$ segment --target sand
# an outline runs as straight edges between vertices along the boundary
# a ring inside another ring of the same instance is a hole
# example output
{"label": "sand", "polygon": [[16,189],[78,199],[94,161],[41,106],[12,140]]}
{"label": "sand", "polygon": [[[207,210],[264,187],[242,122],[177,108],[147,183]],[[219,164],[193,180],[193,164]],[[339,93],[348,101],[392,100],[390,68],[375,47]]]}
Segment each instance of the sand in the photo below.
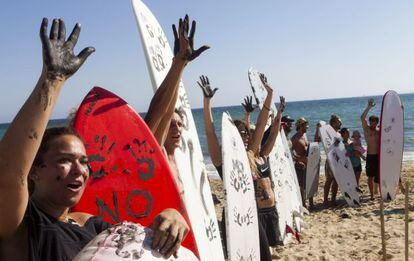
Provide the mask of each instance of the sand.
{"label": "sand", "polygon": [[[339,206],[327,208],[322,206],[323,196],[323,185],[326,177],[321,175],[317,197],[314,200],[316,207],[310,214],[304,218],[307,226],[301,233],[302,238],[301,243],[292,240],[286,245],[272,249],[274,260],[381,260],[382,256],[380,221],[380,208],[379,199],[369,200],[369,193],[366,176],[364,171],[361,176],[361,185],[365,192],[362,197],[360,208],[349,208],[341,196],[338,200]],[[395,200],[384,205],[386,243],[388,260],[404,260],[405,234],[404,220],[405,216],[404,209],[404,196],[400,191]],[[414,165],[405,164],[402,171],[403,182],[409,181],[411,185],[409,195],[409,251],[413,261],[414,259],[414,207],[413,203],[414,197]],[[217,217],[221,220],[222,209],[225,201],[221,180],[211,180],[212,189],[222,203],[216,205]]]}

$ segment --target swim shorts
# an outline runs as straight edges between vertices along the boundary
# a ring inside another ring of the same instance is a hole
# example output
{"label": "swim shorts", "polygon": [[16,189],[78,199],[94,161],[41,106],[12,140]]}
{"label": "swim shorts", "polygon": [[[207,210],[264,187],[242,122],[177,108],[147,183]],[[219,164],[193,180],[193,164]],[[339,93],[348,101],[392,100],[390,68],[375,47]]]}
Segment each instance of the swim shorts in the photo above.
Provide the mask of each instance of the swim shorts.
{"label": "swim shorts", "polygon": [[368,177],[373,177],[375,183],[379,183],[379,166],[378,154],[367,154],[366,161],[366,173]]}

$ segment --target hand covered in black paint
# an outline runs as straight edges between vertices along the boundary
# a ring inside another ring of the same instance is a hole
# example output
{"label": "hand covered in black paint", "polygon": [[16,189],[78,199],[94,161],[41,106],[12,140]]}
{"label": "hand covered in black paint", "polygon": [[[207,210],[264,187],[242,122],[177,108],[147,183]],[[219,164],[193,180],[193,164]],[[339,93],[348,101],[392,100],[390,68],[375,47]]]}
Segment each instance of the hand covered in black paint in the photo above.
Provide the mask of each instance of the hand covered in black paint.
{"label": "hand covered in black paint", "polygon": [[179,29],[178,34],[175,24],[172,25],[174,36],[175,41],[174,42],[174,53],[175,57],[178,57],[186,61],[191,61],[198,57],[201,53],[210,48],[209,46],[205,45],[194,51],[194,36],[196,28],[196,23],[193,19],[190,32],[189,34],[189,18],[187,14],[184,19],[184,20],[180,18],[179,23]]}
{"label": "hand covered in black paint", "polygon": [[285,109],[285,104],[286,106],[285,102],[285,98],[282,96],[280,96],[280,101],[278,111],[283,112]]}
{"label": "hand covered in black paint", "polygon": [[92,47],[88,47],[84,49],[76,56],[73,51],[78,39],[80,31],[80,24],[77,23],[68,39],[66,41],[66,31],[64,22],[60,19],[54,19],[50,32],[50,36],[47,35],[48,22],[47,18],[43,18],[40,30],[40,34],[43,50],[43,71],[48,79],[53,79],[66,80],[76,72],[82,65],[90,54],[96,50]]}
{"label": "hand covered in black paint", "polygon": [[157,250],[166,258],[170,257],[173,253],[175,255],[185,237],[189,231],[189,227],[181,214],[177,210],[173,209],[165,209],[156,217],[150,227],[154,232],[154,236],[152,244],[152,248]]}
{"label": "hand covered in black paint", "polygon": [[268,93],[272,93],[273,91],[273,90],[268,83],[267,78],[264,74],[260,73],[260,79],[265,88]]}
{"label": "hand covered in black paint", "polygon": [[210,99],[213,97],[218,89],[219,88],[215,88],[212,90],[210,85],[209,80],[207,76],[202,75],[201,77],[200,75],[200,82],[197,82],[201,89],[202,89],[204,97]]}
{"label": "hand covered in black paint", "polygon": [[242,103],[242,105],[247,113],[250,113],[254,111],[255,110],[255,106],[254,108],[252,101],[252,96],[246,96],[246,98],[244,98],[244,103]]}
{"label": "hand covered in black paint", "polygon": [[376,104],[373,98],[372,98],[368,100],[368,107],[372,108],[372,106],[373,108]]}

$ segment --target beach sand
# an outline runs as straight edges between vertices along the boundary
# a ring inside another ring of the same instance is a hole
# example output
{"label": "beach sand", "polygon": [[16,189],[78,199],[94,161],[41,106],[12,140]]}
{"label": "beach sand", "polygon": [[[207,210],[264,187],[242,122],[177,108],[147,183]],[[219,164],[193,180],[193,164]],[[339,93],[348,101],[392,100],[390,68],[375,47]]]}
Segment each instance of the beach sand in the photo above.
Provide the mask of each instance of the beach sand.
{"label": "beach sand", "polygon": [[[304,217],[307,228],[302,231],[302,243],[292,240],[286,245],[272,249],[274,260],[381,260],[382,256],[380,221],[380,204],[378,199],[370,201],[366,175],[363,171],[360,183],[364,191],[361,202],[361,207],[353,208],[346,206],[345,200],[340,196],[338,202],[340,206],[325,209],[322,205],[323,197],[323,187],[325,176],[320,177],[318,193],[314,200],[316,207],[310,214]],[[404,260],[405,234],[404,220],[405,216],[404,209],[404,196],[400,191],[395,200],[389,203],[384,203],[385,227],[388,260]],[[404,184],[407,180],[411,184],[409,196],[409,248],[410,256],[414,257],[414,175],[414,164],[405,164],[402,171],[402,177]],[[212,179],[211,184],[212,190],[222,202],[216,205],[218,219],[221,220],[222,210],[225,200],[221,181]]]}

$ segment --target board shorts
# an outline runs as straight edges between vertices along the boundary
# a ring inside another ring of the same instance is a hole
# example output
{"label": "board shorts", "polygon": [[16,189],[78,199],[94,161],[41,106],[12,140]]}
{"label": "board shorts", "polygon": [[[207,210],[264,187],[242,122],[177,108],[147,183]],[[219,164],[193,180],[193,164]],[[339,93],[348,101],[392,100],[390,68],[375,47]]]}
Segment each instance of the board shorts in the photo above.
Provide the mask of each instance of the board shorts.
{"label": "board shorts", "polygon": [[354,172],[356,173],[357,172],[361,172],[362,171],[362,167],[363,166],[359,165],[355,167],[353,167]]}
{"label": "board shorts", "polygon": [[305,188],[306,176],[306,169],[303,165],[297,164],[295,162],[295,169],[299,185],[301,189],[303,189]]}
{"label": "board shorts", "polygon": [[269,246],[275,246],[283,244],[282,240],[281,239],[281,234],[279,228],[279,218],[275,207],[269,207],[271,208],[266,208],[258,209],[258,217],[260,225],[262,226],[266,234]]}
{"label": "board shorts", "polygon": [[377,183],[379,183],[379,167],[378,169],[379,161],[378,154],[367,154],[366,161],[366,173],[368,177],[370,177],[374,178],[374,182]]}

